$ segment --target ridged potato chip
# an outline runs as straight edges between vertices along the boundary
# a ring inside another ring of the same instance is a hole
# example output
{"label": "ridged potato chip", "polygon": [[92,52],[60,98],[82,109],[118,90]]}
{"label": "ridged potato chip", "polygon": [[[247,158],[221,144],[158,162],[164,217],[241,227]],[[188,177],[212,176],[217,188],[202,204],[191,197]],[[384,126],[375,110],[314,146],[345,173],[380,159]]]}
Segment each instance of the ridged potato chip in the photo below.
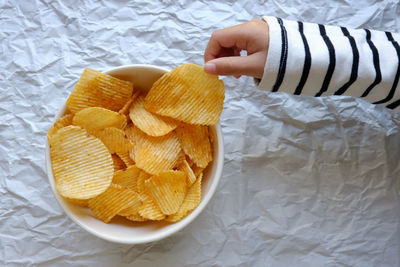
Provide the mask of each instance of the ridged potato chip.
{"label": "ridged potato chip", "polygon": [[120,129],[114,127],[110,127],[101,130],[94,133],[93,134],[103,142],[108,149],[109,149],[110,153],[123,153],[128,152],[133,149],[133,145],[127,137],[124,131]]}
{"label": "ridged potato chip", "polygon": [[124,131],[127,137],[131,142],[133,144],[135,144],[134,132],[134,128],[135,126],[131,123],[129,124],[125,127]]}
{"label": "ridged potato chip", "polygon": [[154,137],[147,135],[140,130],[136,126],[134,129],[135,140],[136,142],[134,149],[134,154],[136,165],[148,173],[153,174],[157,174],[163,171],[169,170],[176,166],[177,162],[179,158],[179,154],[181,150],[180,143],[174,131],[164,136],[158,137]]}
{"label": "ridged potato chip", "polygon": [[52,125],[48,131],[47,136],[49,143],[51,143],[51,139],[54,134],[60,129],[66,126],[68,126],[72,124],[73,114],[68,114],[63,116],[59,119]]}
{"label": "ridged potato chip", "polygon": [[159,220],[163,220],[166,216],[166,215],[162,213],[161,209],[159,207],[148,193],[139,194],[143,202],[141,207],[139,209],[139,215],[145,219],[150,220],[154,220],[158,221]]}
{"label": "ridged potato chip", "polygon": [[190,166],[186,160],[183,160],[183,161],[178,168],[178,170],[182,171],[186,174],[187,180],[187,186],[191,186],[196,180],[196,176]]}
{"label": "ridged potato chip", "polygon": [[162,117],[158,115],[152,113],[146,110],[144,106],[144,102],[145,96],[140,94],[131,106],[129,112],[129,116],[134,125],[147,134],[151,136],[162,136],[167,134],[173,130],[177,127],[178,122],[170,118],[166,117]]}
{"label": "ridged potato chip", "polygon": [[129,220],[137,222],[142,222],[147,221],[147,219],[143,217],[139,214],[139,212],[136,214],[130,214],[129,216],[125,216],[125,218],[127,218]]}
{"label": "ridged potato chip", "polygon": [[176,130],[176,132],[183,150],[197,166],[205,168],[212,159],[212,150],[209,138],[209,131],[208,126],[193,125],[187,124],[181,124]]}
{"label": "ridged potato chip", "polygon": [[132,95],[133,85],[131,82],[118,79],[106,74],[101,73],[92,69],[86,68],[80,78],[74,89],[67,100],[67,107],[73,114],[84,108],[91,107],[103,107],[110,110],[118,112]]}
{"label": "ridged potato chip", "polygon": [[125,104],[118,113],[125,115],[128,115],[129,113],[130,108],[132,104],[139,95],[141,93],[138,91],[139,92],[135,92]]}
{"label": "ridged potato chip", "polygon": [[176,222],[187,216],[188,213],[196,208],[199,204],[201,200],[201,187],[202,175],[200,175],[196,181],[189,189],[182,204],[176,213],[168,216],[166,217],[166,221],[175,222]]}
{"label": "ridged potato chip", "polygon": [[67,199],[67,201],[76,205],[78,205],[84,207],[88,207],[88,203],[89,199],[77,199],[69,198],[65,198],[66,201]]}
{"label": "ridged potato chip", "polygon": [[117,184],[135,191],[137,191],[137,188],[138,178],[141,172],[143,172],[142,170],[133,165],[134,166],[129,166],[127,169],[118,171],[114,173],[114,176],[112,182],[115,184]]}
{"label": "ridged potato chip", "polygon": [[62,128],[53,136],[50,148],[50,152],[55,183],[57,191],[64,197],[78,199],[88,199],[96,196],[104,192],[108,187],[112,180],[114,169],[112,158],[110,153],[101,141],[93,136],[89,135],[87,131],[77,126],[67,126]]}
{"label": "ridged potato chip", "polygon": [[194,164],[191,168],[192,169],[195,176],[198,177],[199,177],[199,175],[203,172],[205,168],[199,167]]}
{"label": "ridged potato chip", "polygon": [[74,115],[73,121],[73,125],[84,127],[88,132],[92,133],[106,128],[113,127],[117,128],[122,129],[126,126],[127,122],[126,116],[110,110],[104,108],[98,107],[90,107],[81,110]]}
{"label": "ridged potato chip", "polygon": [[[118,211],[118,215],[126,217],[131,216],[137,215],[141,217],[138,212],[140,207],[142,206],[142,201],[135,201],[134,204],[124,209],[119,212]],[[140,195],[139,198],[140,200]]]}
{"label": "ridged potato chip", "polygon": [[89,200],[89,207],[96,216],[97,217],[106,223],[110,222],[110,220],[122,210],[134,205],[142,205],[138,194],[134,191],[115,184],[111,184],[106,191],[99,195]]}
{"label": "ridged potato chip", "polygon": [[135,161],[130,157],[130,152],[125,152],[123,153],[116,153],[125,164],[127,167],[130,166],[135,165]]}
{"label": "ridged potato chip", "polygon": [[112,154],[112,158],[114,167],[114,172],[116,171],[125,169],[127,167],[120,157],[116,154]]}
{"label": "ridged potato chip", "polygon": [[167,215],[176,213],[183,201],[187,192],[186,180],[186,176],[184,172],[180,171],[168,171],[160,173],[151,177],[145,181],[145,186],[149,193],[150,192],[153,199],[157,204],[163,213]]}
{"label": "ridged potato chip", "polygon": [[190,124],[209,125],[213,125],[217,123],[222,112],[224,99],[225,90],[224,83],[216,76],[205,73],[203,67],[193,64],[184,64],[174,69],[170,72],[165,74],[153,84],[145,99],[145,108],[151,112],[164,116],[170,117]]}

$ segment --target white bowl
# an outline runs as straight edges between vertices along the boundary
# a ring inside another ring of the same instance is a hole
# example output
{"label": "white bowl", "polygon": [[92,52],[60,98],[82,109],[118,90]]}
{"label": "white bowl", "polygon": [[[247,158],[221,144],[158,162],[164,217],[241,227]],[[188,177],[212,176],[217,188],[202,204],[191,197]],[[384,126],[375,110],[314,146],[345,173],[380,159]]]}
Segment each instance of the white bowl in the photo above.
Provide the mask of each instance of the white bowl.
{"label": "white bowl", "polygon": [[[219,124],[209,128],[214,137],[213,150],[213,160],[205,171],[202,183],[202,200],[198,207],[182,220],[176,223],[158,222],[133,222],[118,216],[107,224],[96,218],[89,209],[72,204],[64,200],[56,190],[50,157],[49,145],[46,139],[46,165],[49,182],[52,190],[57,200],[68,216],[77,224],[85,230],[94,235],[103,239],[113,242],[127,244],[138,244],[156,241],[167,237],[181,230],[196,218],[202,211],[208,203],[213,195],[221,178],[224,160],[223,139],[221,128]],[[126,65],[103,72],[116,77],[134,82],[135,89],[139,89],[144,91],[148,91],[152,85],[164,73],[169,71],[167,69],[151,65]],[[66,106],[64,105],[60,110],[55,118],[56,121],[65,112]]]}

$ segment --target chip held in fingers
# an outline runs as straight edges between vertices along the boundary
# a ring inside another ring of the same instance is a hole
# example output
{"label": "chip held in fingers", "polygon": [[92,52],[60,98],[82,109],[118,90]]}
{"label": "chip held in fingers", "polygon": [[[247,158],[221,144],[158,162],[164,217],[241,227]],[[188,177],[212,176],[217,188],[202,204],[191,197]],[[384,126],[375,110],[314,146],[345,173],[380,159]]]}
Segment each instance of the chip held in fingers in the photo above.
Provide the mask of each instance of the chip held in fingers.
{"label": "chip held in fingers", "polygon": [[180,121],[192,124],[205,125],[213,125],[217,123],[221,114],[223,107],[225,88],[223,82],[216,76],[205,73],[203,67],[193,64],[184,64],[165,74],[155,82],[145,99],[145,108],[151,112],[164,116],[170,117]]}

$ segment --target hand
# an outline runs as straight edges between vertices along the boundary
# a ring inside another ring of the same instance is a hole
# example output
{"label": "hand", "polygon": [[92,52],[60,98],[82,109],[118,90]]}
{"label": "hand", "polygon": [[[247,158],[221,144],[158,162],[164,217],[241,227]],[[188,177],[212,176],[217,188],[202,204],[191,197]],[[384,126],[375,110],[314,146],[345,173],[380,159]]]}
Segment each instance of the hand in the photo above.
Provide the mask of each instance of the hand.
{"label": "hand", "polygon": [[[263,75],[269,44],[269,31],[268,24],[264,21],[260,19],[255,19],[246,23],[215,31],[212,35],[205,51],[204,58],[205,64],[204,69],[207,73],[219,75],[232,75],[238,78],[242,75],[250,76],[261,79]],[[242,50],[247,50],[247,56],[239,56]]]}

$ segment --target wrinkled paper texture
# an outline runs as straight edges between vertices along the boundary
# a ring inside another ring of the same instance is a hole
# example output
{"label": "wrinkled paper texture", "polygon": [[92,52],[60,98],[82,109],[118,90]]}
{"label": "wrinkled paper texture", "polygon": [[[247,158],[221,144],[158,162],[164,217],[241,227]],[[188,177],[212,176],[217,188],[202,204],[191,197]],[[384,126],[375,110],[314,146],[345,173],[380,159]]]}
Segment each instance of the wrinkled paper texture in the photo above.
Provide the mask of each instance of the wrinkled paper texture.
{"label": "wrinkled paper texture", "polygon": [[0,38],[1,42],[0,65],[0,266],[400,266],[400,164],[400,118],[398,113],[349,97],[308,98],[256,90],[251,78],[225,77],[226,99],[221,120],[225,143],[225,160],[223,176],[214,197],[201,215],[180,233],[161,241],[143,245],[121,245],[107,242],[87,233],[69,219],[58,204],[50,189],[45,169],[45,135],[56,113],[67,97],[85,67],[90,67],[101,71],[119,65],[140,63],[172,68],[185,63],[203,64],[203,53],[209,37],[214,30],[237,24],[264,15],[328,24],[396,31],[400,30],[399,1],[294,1],[159,1],[14,1],[0,0]]}

